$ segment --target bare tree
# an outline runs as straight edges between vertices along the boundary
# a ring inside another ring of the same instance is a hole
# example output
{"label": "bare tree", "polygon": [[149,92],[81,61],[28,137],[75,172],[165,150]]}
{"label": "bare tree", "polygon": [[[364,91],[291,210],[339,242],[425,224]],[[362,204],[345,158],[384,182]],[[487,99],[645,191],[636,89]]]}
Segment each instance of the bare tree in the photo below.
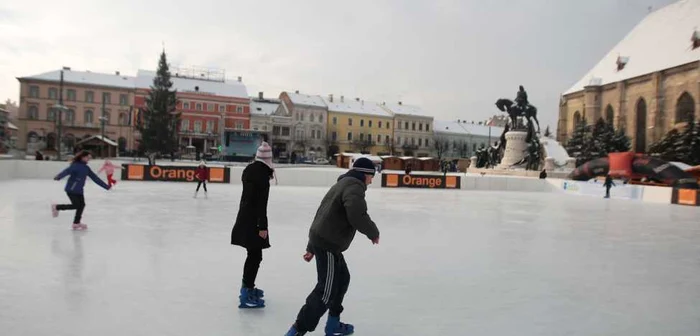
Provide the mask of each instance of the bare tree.
{"label": "bare tree", "polygon": [[386,141],[385,146],[390,155],[395,155],[396,151],[396,143],[394,139],[392,138],[387,142]]}
{"label": "bare tree", "polygon": [[360,153],[367,154],[368,154],[370,149],[374,144],[372,140],[370,139],[356,139],[352,141],[352,145],[355,150]]}
{"label": "bare tree", "polygon": [[435,151],[437,157],[440,161],[442,159],[444,155],[449,149],[450,142],[447,138],[440,136],[435,136],[433,139],[433,147]]}

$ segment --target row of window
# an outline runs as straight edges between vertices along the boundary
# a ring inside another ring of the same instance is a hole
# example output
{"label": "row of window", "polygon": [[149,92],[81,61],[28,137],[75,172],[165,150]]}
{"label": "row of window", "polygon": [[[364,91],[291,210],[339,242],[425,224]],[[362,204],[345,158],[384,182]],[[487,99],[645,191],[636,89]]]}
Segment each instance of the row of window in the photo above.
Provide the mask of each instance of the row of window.
{"label": "row of window", "polygon": [[[206,128],[205,133],[215,133],[215,120],[207,120],[206,123]],[[190,131],[190,120],[186,119],[181,120],[180,131],[182,132],[186,132]],[[194,125],[193,132],[196,133],[202,133],[202,121],[197,120],[192,124]],[[243,124],[241,123],[241,127],[236,129],[243,129]]]}
{"label": "row of window", "polygon": [[421,123],[412,122],[397,120],[396,123],[396,129],[402,130],[409,130],[409,126],[410,126],[410,130],[415,131],[421,131],[430,132],[430,125]]}
{"label": "row of window", "polygon": [[[217,109],[217,104],[212,103],[198,102],[184,101],[182,105],[183,110],[210,111],[211,113]],[[222,104],[218,104],[218,112],[226,112],[226,105]],[[243,113],[244,111],[243,106],[235,106],[236,113]]]}
{"label": "row of window", "polygon": [[[309,113],[309,121],[311,122],[315,122],[317,121],[322,124],[324,119],[322,113],[317,116],[313,113]],[[305,114],[302,112],[299,112],[295,113],[295,120],[298,121],[304,121],[305,119]]]}
{"label": "row of window", "polygon": [[[386,129],[390,129],[390,123],[381,121],[378,121],[377,126],[377,128],[381,128],[386,127]],[[337,117],[333,117],[332,120],[332,124],[337,126],[338,122]],[[369,120],[367,122],[367,126],[370,128],[374,127],[373,126],[373,120]],[[348,118],[348,126],[353,126],[353,118]],[[364,119],[360,119],[360,127],[365,127],[365,121]]]}
{"label": "row of window", "polygon": [[[111,115],[109,110],[105,110],[104,117],[99,111],[96,118],[95,113],[92,109],[86,109],[83,114],[83,123],[90,125],[96,121],[100,123],[104,120],[106,125],[110,125],[111,121]],[[76,115],[74,109],[67,109],[62,115],[62,121],[67,125],[71,125],[75,124],[75,119]],[[31,120],[39,120],[39,111],[37,106],[32,105],[28,107],[27,114],[27,118]],[[55,109],[50,107],[47,109],[46,120],[51,121],[57,121],[58,117],[58,111]],[[118,125],[123,126],[129,125],[128,115],[125,111],[119,114]]]}
{"label": "row of window", "polygon": [[[90,103],[95,103],[95,91],[85,90],[82,101]],[[29,86],[29,98],[41,98],[40,90],[40,86]],[[77,91],[74,89],[66,89],[65,101],[77,101]],[[51,86],[48,90],[48,99],[57,100],[59,99],[59,89]],[[103,101],[107,104],[112,104],[111,92],[102,92],[100,103]],[[119,94],[119,105],[127,106],[129,103],[128,94]]]}
{"label": "row of window", "polygon": [[396,140],[396,145],[399,146],[406,146],[408,145],[422,147],[429,147],[430,143],[429,139],[415,138],[405,138],[397,137]]}

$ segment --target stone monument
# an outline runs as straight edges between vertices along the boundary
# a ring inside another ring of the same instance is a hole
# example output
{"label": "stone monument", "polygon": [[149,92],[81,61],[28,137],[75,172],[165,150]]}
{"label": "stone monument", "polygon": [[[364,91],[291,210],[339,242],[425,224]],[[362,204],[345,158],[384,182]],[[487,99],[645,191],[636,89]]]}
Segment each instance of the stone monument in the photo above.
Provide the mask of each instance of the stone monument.
{"label": "stone monument", "polygon": [[[534,162],[538,163],[540,159],[538,153],[532,152],[531,148],[539,148],[539,144],[533,142],[538,142],[537,135],[539,132],[539,123],[537,119],[537,109],[528,102],[526,90],[521,85],[514,102],[508,99],[500,99],[495,103],[499,110],[508,113],[510,121],[509,124],[509,130],[504,131],[504,138],[505,146],[500,163],[495,167],[498,169],[510,169],[527,163],[526,167],[535,170],[539,168]],[[534,129],[533,119],[537,126],[537,132]]]}

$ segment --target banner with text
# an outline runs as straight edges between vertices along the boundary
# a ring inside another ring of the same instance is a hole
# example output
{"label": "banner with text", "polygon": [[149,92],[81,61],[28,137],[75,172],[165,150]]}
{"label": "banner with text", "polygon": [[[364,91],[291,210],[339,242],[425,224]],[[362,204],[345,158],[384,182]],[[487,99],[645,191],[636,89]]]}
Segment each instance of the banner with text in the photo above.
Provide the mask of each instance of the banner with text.
{"label": "banner with text", "polygon": [[382,174],[382,187],[393,188],[417,188],[440,189],[461,189],[461,176],[420,175],[387,174]]}
{"label": "banner with text", "polygon": [[[122,180],[139,181],[157,181],[180,182],[192,182],[197,181],[195,174],[197,166],[174,166],[146,165],[124,164],[122,172]],[[208,167],[209,174],[209,178],[208,182],[215,183],[230,183],[230,169],[227,167]]]}

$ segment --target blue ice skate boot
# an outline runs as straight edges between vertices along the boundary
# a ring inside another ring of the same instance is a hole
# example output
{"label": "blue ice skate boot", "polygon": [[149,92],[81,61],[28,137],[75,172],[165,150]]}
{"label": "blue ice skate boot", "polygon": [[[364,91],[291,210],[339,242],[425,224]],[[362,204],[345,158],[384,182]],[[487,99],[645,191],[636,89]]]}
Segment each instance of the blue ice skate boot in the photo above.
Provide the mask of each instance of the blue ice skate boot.
{"label": "blue ice skate boot", "polygon": [[256,296],[254,289],[242,288],[240,292],[239,298],[240,302],[239,308],[245,309],[254,308],[264,308],[265,304],[264,300]]}
{"label": "blue ice skate boot", "polygon": [[294,324],[285,335],[286,336],[301,336],[305,334],[305,332],[298,332]]}
{"label": "blue ice skate boot", "polygon": [[338,316],[334,317],[329,315],[325,329],[325,336],[337,336],[350,335],[354,333],[354,326],[350,324],[346,324],[341,322]]}
{"label": "blue ice skate boot", "polygon": [[[264,291],[261,289],[257,288],[253,288],[253,290],[255,294],[255,296],[259,298],[263,298],[264,296]],[[245,287],[246,286],[242,285],[241,290],[242,292]]]}

